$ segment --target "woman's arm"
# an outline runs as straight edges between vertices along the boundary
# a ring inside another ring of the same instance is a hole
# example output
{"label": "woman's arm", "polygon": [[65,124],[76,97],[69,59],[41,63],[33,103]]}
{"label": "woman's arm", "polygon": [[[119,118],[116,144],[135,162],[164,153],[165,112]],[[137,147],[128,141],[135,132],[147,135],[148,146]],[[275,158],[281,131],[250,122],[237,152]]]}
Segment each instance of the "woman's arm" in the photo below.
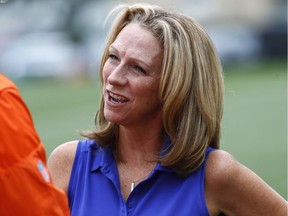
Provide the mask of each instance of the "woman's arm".
{"label": "woman's arm", "polygon": [[49,158],[47,163],[49,171],[50,171],[54,185],[59,188],[63,189],[66,194],[67,194],[68,190],[68,186],[70,178],[71,171],[74,160],[75,155],[77,146],[78,145],[78,141],[72,141],[63,144],[54,149]]}
{"label": "woman's arm", "polygon": [[287,201],[284,199],[259,177],[250,170],[235,160],[231,155],[224,151],[218,150],[211,153],[208,159],[206,170],[205,189],[206,187],[205,195],[207,200],[208,206],[212,207],[211,209],[216,209],[226,215],[233,216],[233,215],[258,216],[287,216]]}

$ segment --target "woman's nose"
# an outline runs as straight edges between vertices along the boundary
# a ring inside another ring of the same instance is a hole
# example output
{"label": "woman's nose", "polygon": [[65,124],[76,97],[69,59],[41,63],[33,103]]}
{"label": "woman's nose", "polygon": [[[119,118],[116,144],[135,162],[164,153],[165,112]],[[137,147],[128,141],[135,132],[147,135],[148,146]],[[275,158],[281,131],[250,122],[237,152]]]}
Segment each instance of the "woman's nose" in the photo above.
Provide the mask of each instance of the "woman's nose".
{"label": "woman's nose", "polygon": [[126,75],[127,69],[126,65],[125,65],[120,64],[113,68],[107,79],[108,83],[112,85],[125,85],[127,83],[127,79]]}

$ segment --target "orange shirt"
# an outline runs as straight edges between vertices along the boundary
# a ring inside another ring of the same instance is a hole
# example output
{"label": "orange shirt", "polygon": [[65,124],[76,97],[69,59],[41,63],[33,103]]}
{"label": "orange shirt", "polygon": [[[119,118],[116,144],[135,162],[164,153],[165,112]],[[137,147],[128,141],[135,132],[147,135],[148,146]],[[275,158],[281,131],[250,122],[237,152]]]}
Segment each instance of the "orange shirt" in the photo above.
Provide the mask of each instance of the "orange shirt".
{"label": "orange shirt", "polygon": [[28,109],[22,99],[16,85],[2,74],[0,72],[0,216],[12,216],[16,215],[29,216],[39,215],[44,216],[65,216],[70,215],[68,205],[67,197],[63,191],[53,186],[50,174],[47,169],[45,148],[41,142],[33,124],[32,118]]}

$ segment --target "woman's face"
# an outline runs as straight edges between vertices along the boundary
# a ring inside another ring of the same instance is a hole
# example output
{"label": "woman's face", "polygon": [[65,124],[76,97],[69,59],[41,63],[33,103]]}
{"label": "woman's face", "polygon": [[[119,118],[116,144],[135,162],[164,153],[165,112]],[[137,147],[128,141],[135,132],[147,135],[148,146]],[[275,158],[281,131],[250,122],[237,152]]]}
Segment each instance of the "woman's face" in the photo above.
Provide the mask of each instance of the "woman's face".
{"label": "woman's face", "polygon": [[115,40],[109,48],[109,57],[104,65],[103,72],[104,83],[103,87],[104,107],[104,115],[106,119],[117,124],[123,125],[148,124],[162,121],[161,120],[161,102],[158,96],[158,92],[161,73],[163,53],[158,41],[150,31],[142,27],[138,24],[130,23],[120,32]]}

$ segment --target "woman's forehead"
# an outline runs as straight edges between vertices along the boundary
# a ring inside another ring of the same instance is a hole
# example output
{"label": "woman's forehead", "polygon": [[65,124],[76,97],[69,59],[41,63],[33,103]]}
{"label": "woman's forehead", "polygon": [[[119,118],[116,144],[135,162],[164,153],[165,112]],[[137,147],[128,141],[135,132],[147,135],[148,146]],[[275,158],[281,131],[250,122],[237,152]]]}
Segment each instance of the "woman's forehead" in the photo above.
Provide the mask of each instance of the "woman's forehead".
{"label": "woman's forehead", "polygon": [[121,58],[127,56],[133,58],[138,59],[144,62],[149,65],[155,64],[155,61],[161,58],[162,60],[163,51],[158,40],[153,34],[153,33],[140,25],[135,23],[131,23],[124,27],[120,33],[119,33],[114,42],[110,45],[109,50],[116,51]]}

